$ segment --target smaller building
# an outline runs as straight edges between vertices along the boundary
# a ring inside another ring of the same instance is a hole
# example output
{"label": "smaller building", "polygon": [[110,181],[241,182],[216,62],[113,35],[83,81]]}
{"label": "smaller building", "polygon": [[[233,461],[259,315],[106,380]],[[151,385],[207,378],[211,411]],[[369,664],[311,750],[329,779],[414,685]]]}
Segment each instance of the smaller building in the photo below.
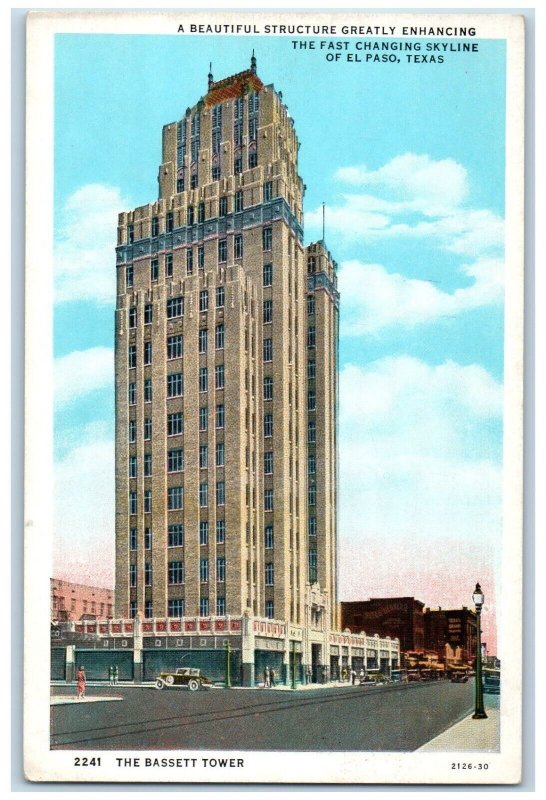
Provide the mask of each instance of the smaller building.
{"label": "smaller building", "polygon": [[104,619],[111,618],[113,614],[114,594],[113,590],[109,588],[85,585],[59,579],[51,578],[51,619],[55,622],[66,622],[80,620],[91,620],[99,618]]}
{"label": "smaller building", "polygon": [[425,646],[427,650],[435,652],[440,660],[444,662],[447,668],[455,666],[471,667],[475,659],[477,636],[477,624],[475,612],[464,606],[460,609],[434,609],[426,608],[424,616],[425,630]]}
{"label": "smaller building", "polygon": [[353,633],[359,633],[363,631],[370,635],[377,634],[382,637],[399,638],[401,652],[423,652],[425,647],[424,624],[423,613],[424,603],[412,597],[392,597],[390,598],[373,598],[366,601],[341,602],[341,626],[343,630],[347,628]]}

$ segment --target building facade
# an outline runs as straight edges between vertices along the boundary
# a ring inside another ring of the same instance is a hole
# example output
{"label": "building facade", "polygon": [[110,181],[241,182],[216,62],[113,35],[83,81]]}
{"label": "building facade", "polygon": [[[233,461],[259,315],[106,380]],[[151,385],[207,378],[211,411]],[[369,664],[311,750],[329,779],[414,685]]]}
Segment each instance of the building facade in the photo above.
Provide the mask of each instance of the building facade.
{"label": "building facade", "polygon": [[53,578],[50,582],[51,592],[51,621],[66,622],[78,620],[106,619],[113,617],[114,603],[114,592],[110,589],[102,587],[90,586]]}
{"label": "building facade", "polygon": [[463,606],[459,609],[434,609],[426,608],[424,616],[425,628],[425,642],[427,649],[436,653],[439,659],[445,663],[446,667],[457,665],[470,667],[474,663],[477,643],[477,619],[475,611]]}
{"label": "building facade", "polygon": [[423,614],[424,603],[412,597],[400,598],[375,598],[365,601],[341,602],[341,618],[342,630],[347,628],[352,632],[376,633],[382,636],[395,637],[399,639],[401,652],[425,652],[425,626]]}
{"label": "building facade", "polygon": [[260,81],[253,56],[250,69],[216,82],[208,75],[208,92],[179,120],[164,126],[157,201],[119,215],[117,248],[116,371],[116,615],[122,618],[211,618],[247,614],[318,630],[337,629],[337,355],[339,298],[336,287],[336,265],[322,242],[303,245],[303,184],[298,172],[298,138],[280,92]]}

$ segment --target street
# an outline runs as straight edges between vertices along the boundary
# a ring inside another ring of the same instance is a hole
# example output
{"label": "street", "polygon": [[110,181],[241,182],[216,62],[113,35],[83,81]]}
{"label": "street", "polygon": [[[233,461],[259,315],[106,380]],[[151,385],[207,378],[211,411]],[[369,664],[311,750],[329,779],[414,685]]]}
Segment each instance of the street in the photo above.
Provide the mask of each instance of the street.
{"label": "street", "polygon": [[[124,698],[118,702],[85,702],[51,706],[52,749],[118,750],[129,749],[185,750],[204,749],[227,750],[272,750],[413,751],[439,734],[466,714],[473,706],[473,681],[460,685],[443,681],[427,683],[371,687],[345,686],[291,692],[259,689],[213,689],[195,692],[179,689],[161,691],[146,687],[100,686],[87,688],[87,698],[115,696]],[[74,694],[74,687],[60,686],[54,688],[54,695]],[[498,697],[487,702],[498,703]]]}

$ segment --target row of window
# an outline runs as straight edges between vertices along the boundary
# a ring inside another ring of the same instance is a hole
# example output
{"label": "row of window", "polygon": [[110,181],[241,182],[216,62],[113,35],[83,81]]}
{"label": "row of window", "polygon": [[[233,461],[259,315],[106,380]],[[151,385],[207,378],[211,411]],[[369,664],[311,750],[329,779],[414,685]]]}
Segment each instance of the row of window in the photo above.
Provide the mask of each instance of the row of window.
{"label": "row of window", "polygon": [[[171,511],[183,510],[184,505],[184,486],[171,486],[167,488],[167,509]],[[199,485],[199,507],[206,508],[209,504],[209,486],[208,482],[201,482]],[[225,481],[216,481],[216,506],[225,506]],[[143,493],[143,512],[146,514],[152,511],[152,489],[145,489]],[[131,490],[129,493],[129,515],[135,515],[138,513],[138,508],[137,491]],[[272,510],[272,496],[271,499],[271,509],[265,510]]]}
{"label": "row of window", "polygon": [[[272,275],[273,271],[272,264],[268,263],[263,266],[263,287],[272,286]],[[218,257],[220,263],[227,263],[227,240],[223,239],[218,242]],[[165,254],[165,276],[170,279],[173,275],[173,254]],[[126,288],[134,287],[134,266],[130,263],[126,268]],[[263,247],[264,251],[271,250],[272,240],[272,234],[271,229],[264,229]],[[193,250],[186,250],[186,271],[188,275],[193,274]],[[151,279],[156,282],[159,278],[159,262],[155,258],[151,264]],[[197,249],[197,262],[199,270],[204,268],[204,245],[199,245]],[[238,259],[242,258],[243,252],[242,237],[240,241],[235,237],[237,241],[234,246],[234,258]],[[182,301],[180,313],[173,314],[172,316],[183,316],[183,303]],[[151,304],[149,304],[149,314],[151,315]],[[223,303],[219,306],[217,297],[217,307],[222,307]],[[271,232],[266,235],[265,230]],[[150,316],[149,322],[153,321]]]}
{"label": "row of window", "polygon": [[[180,560],[168,561],[167,570],[167,579],[169,585],[181,585],[185,583],[185,566],[184,561]],[[216,583],[224,583],[226,580],[226,562],[225,557],[221,556],[216,558]],[[208,583],[210,574],[209,558],[201,558],[199,561],[199,579],[201,583]],[[267,562],[264,566],[264,582],[266,586],[274,586],[274,566],[273,562]],[[129,564],[129,587],[134,589],[137,585],[137,564]],[[152,566],[151,562],[145,562],[144,567],[144,586],[152,586]],[[311,553],[314,553],[315,570],[316,568],[316,551],[309,551],[310,558],[309,562],[311,565]]]}
{"label": "row of window", "polygon": [[[184,598],[172,598],[168,600],[168,617],[173,618],[179,618],[185,616],[185,603]],[[199,615],[207,618],[210,614],[209,597],[201,597],[199,605]],[[226,612],[226,602],[225,597],[217,597],[216,604],[216,616],[225,616]],[[145,600],[144,609],[144,616],[149,619],[154,617],[152,600]],[[129,613],[131,618],[135,618],[137,613],[137,604],[136,600],[131,600],[129,606]],[[270,618],[273,618],[272,607],[271,605],[271,614]]]}
{"label": "row of window", "polygon": [[[167,472],[172,473],[184,471],[184,452],[183,448],[177,448],[168,451],[167,456]],[[217,442],[215,446],[215,463],[217,467],[225,466],[225,446],[224,442]],[[199,465],[201,469],[206,469],[209,465],[209,449],[207,444],[201,444],[199,447]],[[129,478],[138,478],[138,460],[136,455],[130,455],[128,464]],[[144,454],[143,459],[143,473],[144,477],[151,477],[152,473],[152,458],[151,454]]]}

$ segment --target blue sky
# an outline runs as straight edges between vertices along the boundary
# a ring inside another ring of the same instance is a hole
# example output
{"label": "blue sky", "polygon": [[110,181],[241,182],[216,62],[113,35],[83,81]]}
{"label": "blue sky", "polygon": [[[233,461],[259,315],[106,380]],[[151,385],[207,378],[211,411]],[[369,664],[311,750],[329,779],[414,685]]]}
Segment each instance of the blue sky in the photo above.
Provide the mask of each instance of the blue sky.
{"label": "blue sky", "polygon": [[[247,68],[254,47],[261,79],[282,91],[301,141],[300,172],[305,183],[305,240],[321,237],[321,203],[326,202],[326,242],[338,263],[342,297],[340,401],[341,475],[341,595],[386,593],[364,559],[353,576],[354,554],[379,541],[388,542],[402,564],[405,543],[460,542],[464,550],[479,525],[482,545],[461,554],[460,564],[493,562],[500,533],[502,427],[505,47],[502,41],[479,41],[479,53],[447,55],[445,64],[371,64],[325,61],[324,52],[294,50],[291,38],[62,35],[55,37],[55,189],[56,267],[55,346],[57,385],[55,454],[58,493],[66,499],[65,486],[78,473],[84,498],[76,509],[64,500],[57,505],[57,542],[63,543],[64,561],[55,570],[69,569],[85,578],[85,557],[65,550],[76,525],[89,545],[113,552],[113,366],[114,250],[117,212],[155,200],[163,124],[179,119],[205,92],[209,60],[216,80]],[[425,602],[442,605],[441,588],[448,599],[456,594],[449,557],[434,566],[446,578]],[[403,568],[394,592],[425,592]]]}

